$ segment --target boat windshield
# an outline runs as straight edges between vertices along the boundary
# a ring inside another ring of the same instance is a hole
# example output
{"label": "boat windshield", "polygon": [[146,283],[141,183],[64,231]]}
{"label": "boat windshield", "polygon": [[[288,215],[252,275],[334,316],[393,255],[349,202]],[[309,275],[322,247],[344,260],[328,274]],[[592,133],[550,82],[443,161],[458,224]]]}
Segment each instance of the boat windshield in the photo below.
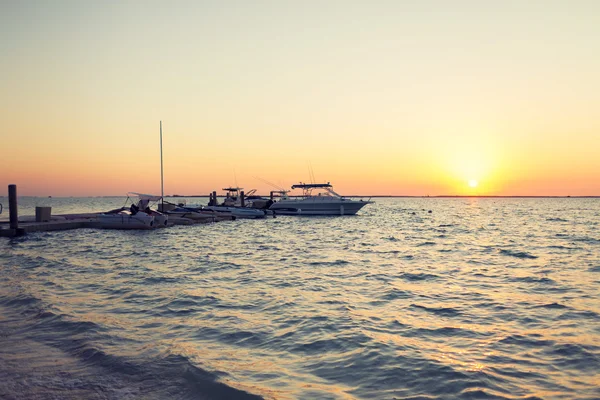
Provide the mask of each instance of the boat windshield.
{"label": "boat windshield", "polygon": [[307,184],[301,183],[292,185],[292,189],[302,189],[303,193],[303,197],[326,196],[344,198],[333,190],[333,186],[329,182],[325,184]]}

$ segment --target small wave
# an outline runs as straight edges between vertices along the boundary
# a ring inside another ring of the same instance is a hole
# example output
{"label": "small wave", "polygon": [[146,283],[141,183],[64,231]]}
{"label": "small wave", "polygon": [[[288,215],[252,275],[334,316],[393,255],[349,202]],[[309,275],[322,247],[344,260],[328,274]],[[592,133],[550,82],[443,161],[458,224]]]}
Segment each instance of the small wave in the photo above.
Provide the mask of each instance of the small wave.
{"label": "small wave", "polygon": [[590,237],[579,237],[571,239],[578,242],[581,242],[591,244],[600,244],[600,239],[598,239]]}
{"label": "small wave", "polygon": [[350,264],[350,262],[345,260],[336,260],[334,261],[317,261],[308,263],[308,265],[313,266],[328,266],[328,265],[332,266],[336,266],[341,265]]}
{"label": "small wave", "polygon": [[412,294],[409,292],[401,290],[396,288],[392,288],[392,289],[385,291],[382,297],[383,300],[387,300],[390,301],[398,299],[403,299],[412,297]]}
{"label": "small wave", "polygon": [[261,332],[254,332],[246,330],[232,331],[228,331],[221,329],[210,327],[203,327],[198,330],[195,335],[199,339],[205,341],[210,339],[219,342],[231,345],[246,347],[258,347],[267,342],[266,335]]}
{"label": "small wave", "polygon": [[558,344],[544,351],[545,355],[552,357],[555,365],[563,369],[573,369],[578,371],[595,373],[600,370],[600,357],[596,354],[600,348],[597,346],[590,346],[589,350],[582,345],[567,343],[561,343],[563,344]]}
{"label": "small wave", "polygon": [[532,283],[551,284],[555,284],[555,281],[550,278],[544,277],[539,278],[537,277],[531,276],[528,276],[524,277],[516,277],[511,279],[512,281],[521,282]]}
{"label": "small wave", "polygon": [[556,309],[568,309],[569,307],[556,303],[550,303],[548,304],[538,305],[531,307],[533,308],[537,308]]}
{"label": "small wave", "polygon": [[592,267],[587,270],[590,272],[600,272],[600,265],[598,266]]}
{"label": "small wave", "polygon": [[557,217],[555,218],[547,218],[546,221],[553,222],[568,222],[568,220],[561,218]]}
{"label": "small wave", "polygon": [[453,327],[443,327],[441,328],[420,328],[412,330],[409,336],[419,337],[423,336],[440,337],[460,337],[475,338],[480,337],[485,335],[471,330],[461,328]]}
{"label": "small wave", "polygon": [[424,242],[417,244],[417,247],[430,246],[432,246],[436,244],[435,242],[431,241],[427,241],[425,242]]}
{"label": "small wave", "polygon": [[411,304],[411,307],[418,309],[441,316],[447,316],[451,317],[460,315],[461,313],[460,311],[454,308],[450,307],[428,307],[415,304]]}
{"label": "small wave", "polygon": [[577,250],[581,248],[576,247],[571,247],[559,245],[551,245],[546,247],[550,249],[565,250]]}
{"label": "small wave", "polygon": [[34,304],[39,303],[39,299],[23,293],[11,298],[7,298],[3,300],[0,300],[0,305],[6,306],[12,308],[16,308],[25,307],[25,308]]}
{"label": "small wave", "polygon": [[176,283],[180,281],[180,279],[179,278],[165,277],[146,277],[148,278],[144,278],[144,283],[147,284],[161,284]]}
{"label": "small wave", "polygon": [[431,280],[439,278],[439,276],[434,274],[420,273],[402,273],[400,277],[409,281],[418,281]]}
{"label": "small wave", "polygon": [[550,346],[554,345],[555,342],[551,340],[539,339],[540,335],[520,335],[516,334],[505,337],[497,342],[506,345],[512,345],[530,348],[536,348]]}
{"label": "small wave", "polygon": [[587,320],[591,320],[596,322],[600,321],[600,314],[596,312],[587,310],[571,310],[566,312],[559,317],[560,320],[567,320],[565,321],[574,320],[580,320],[582,319]]}
{"label": "small wave", "polygon": [[539,257],[533,255],[526,252],[520,252],[510,251],[512,250],[500,249],[500,254],[513,257],[524,259],[536,259]]}
{"label": "small wave", "polygon": [[354,350],[362,347],[367,343],[373,341],[370,337],[361,333],[354,334],[328,339],[318,339],[298,344],[291,349],[292,352],[304,354],[321,354],[329,352],[337,353],[341,353]]}

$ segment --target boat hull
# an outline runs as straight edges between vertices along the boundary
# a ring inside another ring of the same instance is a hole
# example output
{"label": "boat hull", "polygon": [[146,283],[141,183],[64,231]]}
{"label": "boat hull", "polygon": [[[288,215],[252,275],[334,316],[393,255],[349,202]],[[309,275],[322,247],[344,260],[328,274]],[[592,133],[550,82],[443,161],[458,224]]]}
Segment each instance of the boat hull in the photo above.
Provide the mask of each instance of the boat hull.
{"label": "boat hull", "polygon": [[322,201],[319,199],[302,199],[300,200],[283,200],[274,204],[269,208],[277,215],[318,215],[327,216],[354,215],[368,203],[368,201],[343,200],[335,201]]}
{"label": "boat hull", "polygon": [[115,229],[128,230],[132,229],[141,230],[156,229],[154,217],[143,213],[139,213],[135,215],[120,213],[117,214],[100,214],[97,219],[97,227],[105,229]]}
{"label": "boat hull", "polygon": [[218,213],[222,212],[230,214],[237,218],[254,219],[261,218],[265,218],[267,213],[263,210],[254,209],[250,208],[242,207],[237,207],[215,206],[205,206],[204,209],[214,211]]}

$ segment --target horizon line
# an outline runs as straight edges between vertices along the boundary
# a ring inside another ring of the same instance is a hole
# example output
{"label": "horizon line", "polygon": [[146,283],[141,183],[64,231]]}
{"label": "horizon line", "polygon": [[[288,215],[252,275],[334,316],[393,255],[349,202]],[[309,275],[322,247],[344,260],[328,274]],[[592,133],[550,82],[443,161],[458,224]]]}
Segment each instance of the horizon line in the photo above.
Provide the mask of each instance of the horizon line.
{"label": "horizon line", "polygon": [[[600,195],[444,195],[384,195],[379,194],[373,195],[362,195],[352,194],[341,196],[344,197],[358,197],[381,198],[600,198]],[[19,195],[18,197],[60,198],[106,198],[127,197],[127,195],[86,195],[82,196],[64,195],[57,196],[47,195]],[[186,195],[176,194],[166,195],[163,197],[180,198],[210,197],[210,193],[206,194],[200,194]],[[303,197],[300,195],[292,195],[288,197]],[[0,198],[8,198],[8,196],[0,195]],[[269,195],[258,195],[262,197],[269,197]],[[226,197],[224,195],[216,197]]]}

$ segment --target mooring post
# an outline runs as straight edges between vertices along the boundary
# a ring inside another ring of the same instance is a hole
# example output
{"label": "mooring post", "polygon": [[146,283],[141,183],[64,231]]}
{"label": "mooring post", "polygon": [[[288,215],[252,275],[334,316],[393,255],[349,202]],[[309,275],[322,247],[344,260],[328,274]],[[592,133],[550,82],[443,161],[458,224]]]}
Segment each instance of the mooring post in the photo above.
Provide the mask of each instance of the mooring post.
{"label": "mooring post", "polygon": [[18,218],[17,195],[17,188],[15,184],[8,185],[9,205],[9,213],[10,229],[18,230]]}
{"label": "mooring post", "polygon": [[240,192],[240,196],[241,206],[244,207],[245,207],[245,195],[244,191],[242,191]]}
{"label": "mooring post", "polygon": [[216,191],[213,191],[212,193],[215,207],[216,206],[218,206],[217,201],[217,196]]}

